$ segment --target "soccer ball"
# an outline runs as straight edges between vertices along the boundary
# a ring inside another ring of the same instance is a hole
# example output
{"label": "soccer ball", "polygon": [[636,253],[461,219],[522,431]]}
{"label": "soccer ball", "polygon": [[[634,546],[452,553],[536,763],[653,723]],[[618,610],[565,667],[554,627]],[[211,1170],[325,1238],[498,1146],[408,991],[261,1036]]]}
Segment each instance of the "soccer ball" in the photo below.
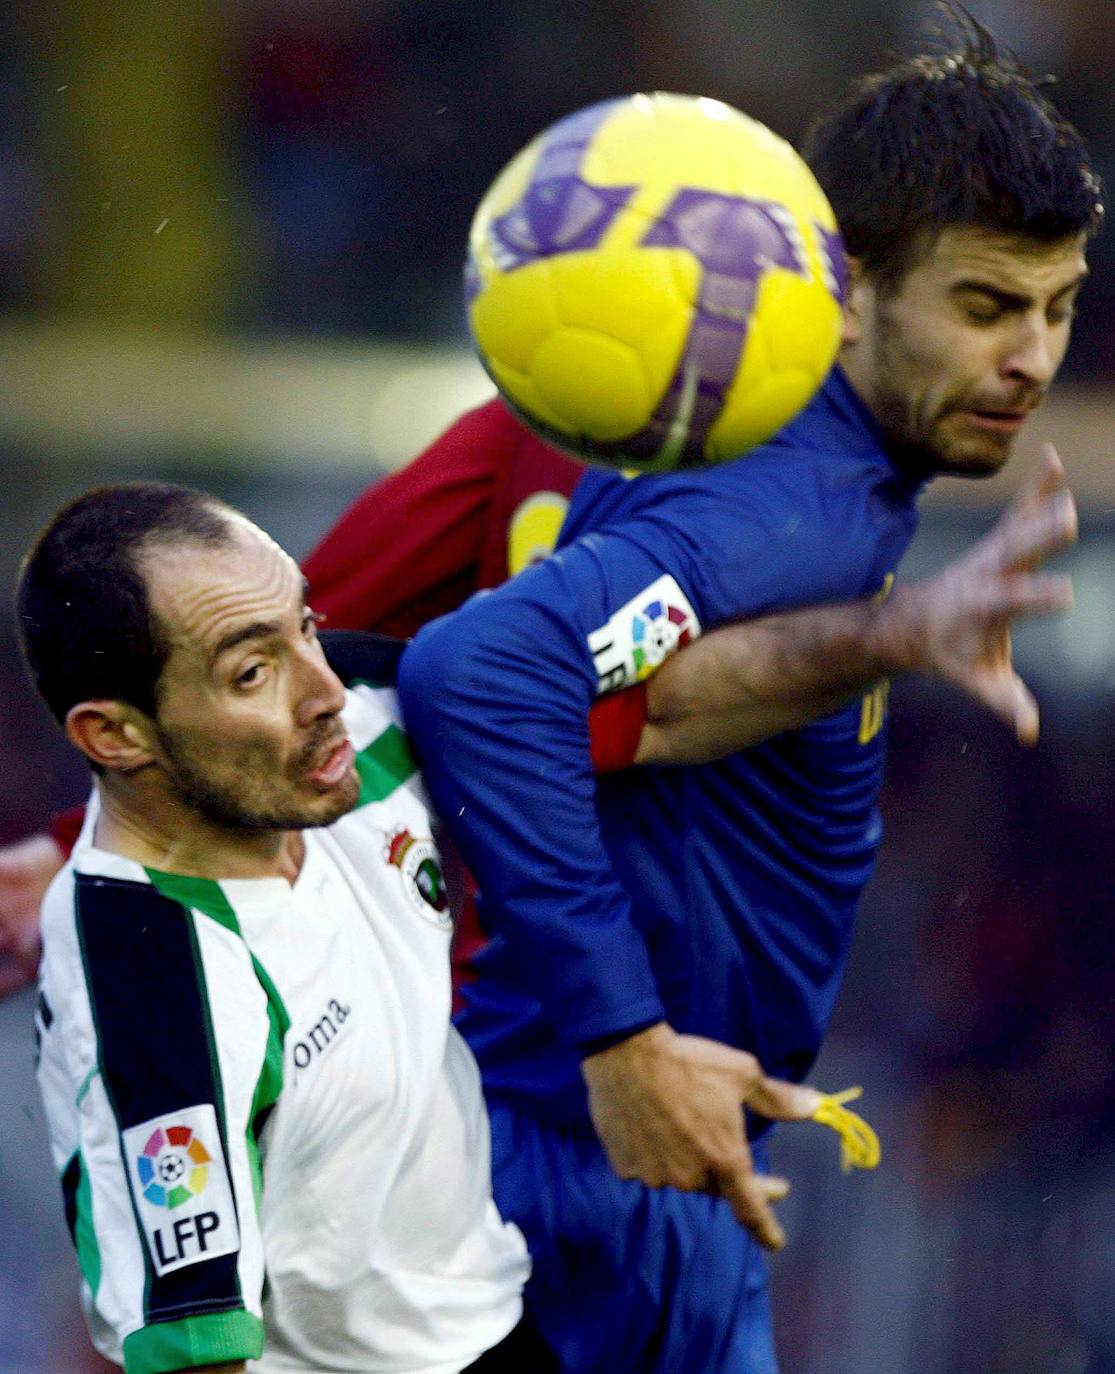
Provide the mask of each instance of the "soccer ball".
{"label": "soccer ball", "polygon": [[809,169],[789,144],[761,124],[721,101],[656,92],[596,104],[558,121],[518,154],[497,177],[479,205],[471,227],[466,283],[470,329],[484,367],[511,406],[539,433],[585,459],[639,471],[659,471],[735,457],[774,434],[810,400],[835,359],[846,279],[844,252],[832,209]]}

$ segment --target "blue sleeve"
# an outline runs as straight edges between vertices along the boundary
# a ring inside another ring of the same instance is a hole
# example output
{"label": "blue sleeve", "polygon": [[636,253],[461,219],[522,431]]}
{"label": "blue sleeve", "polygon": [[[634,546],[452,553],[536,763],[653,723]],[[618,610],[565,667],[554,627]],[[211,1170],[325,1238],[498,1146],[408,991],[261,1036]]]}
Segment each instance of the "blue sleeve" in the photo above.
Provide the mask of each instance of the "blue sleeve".
{"label": "blue sleeve", "polygon": [[857,594],[864,577],[862,559],[841,557],[836,547],[819,548],[816,512],[798,490],[796,512],[784,510],[781,488],[757,482],[754,499],[730,500],[712,484],[683,485],[648,513],[584,537],[549,559],[422,630],[402,657],[398,686],[403,709],[435,807],[476,876],[488,908],[514,952],[524,990],[538,999],[563,1042],[580,1047],[662,1019],[663,1010],[633,901],[612,871],[598,822],[588,744],[587,714],[598,692],[645,678],[673,647],[712,625],[779,605],[805,604]]}

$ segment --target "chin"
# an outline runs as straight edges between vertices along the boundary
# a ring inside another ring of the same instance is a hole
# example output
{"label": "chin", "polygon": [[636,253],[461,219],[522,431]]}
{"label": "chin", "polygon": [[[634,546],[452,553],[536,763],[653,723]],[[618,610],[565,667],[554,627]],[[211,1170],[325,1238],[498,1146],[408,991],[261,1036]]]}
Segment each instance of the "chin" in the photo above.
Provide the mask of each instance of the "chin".
{"label": "chin", "polygon": [[327,793],[321,796],[313,808],[315,818],[303,822],[303,828],[316,828],[327,826],[353,810],[359,801],[360,782],[354,768],[345,778]]}
{"label": "chin", "polygon": [[945,453],[940,455],[938,471],[950,475],[973,479],[987,478],[996,475],[1006,464],[1010,456],[1010,448],[992,451],[985,450]]}

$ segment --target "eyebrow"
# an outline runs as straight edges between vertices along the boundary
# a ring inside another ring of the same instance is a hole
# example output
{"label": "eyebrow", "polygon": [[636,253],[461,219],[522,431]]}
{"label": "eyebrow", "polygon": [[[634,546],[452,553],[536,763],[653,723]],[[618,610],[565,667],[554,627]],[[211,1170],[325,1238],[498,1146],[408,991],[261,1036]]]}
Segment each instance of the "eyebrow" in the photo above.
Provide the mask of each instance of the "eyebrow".
{"label": "eyebrow", "polygon": [[[270,638],[280,634],[283,628],[282,622],[277,620],[258,620],[226,633],[215,645],[209,655],[209,665],[214,664],[223,654],[249,640]],[[300,608],[304,617],[308,608],[306,602],[309,585],[308,579],[303,575],[301,579],[302,602]]]}
{"label": "eyebrow", "polygon": [[269,638],[281,633],[282,625],[276,621],[254,621],[227,633],[218,641],[210,653],[209,660],[211,664],[215,663],[223,654],[249,640]]}
{"label": "eyebrow", "polygon": [[[953,284],[951,290],[953,294],[961,294],[967,292],[982,294],[993,298],[1005,307],[1023,309],[1031,305],[1032,297],[1007,290],[981,279],[964,279]],[[1051,299],[1055,301],[1079,289],[1088,277],[1088,270],[1084,269],[1081,273],[1059,290]]]}

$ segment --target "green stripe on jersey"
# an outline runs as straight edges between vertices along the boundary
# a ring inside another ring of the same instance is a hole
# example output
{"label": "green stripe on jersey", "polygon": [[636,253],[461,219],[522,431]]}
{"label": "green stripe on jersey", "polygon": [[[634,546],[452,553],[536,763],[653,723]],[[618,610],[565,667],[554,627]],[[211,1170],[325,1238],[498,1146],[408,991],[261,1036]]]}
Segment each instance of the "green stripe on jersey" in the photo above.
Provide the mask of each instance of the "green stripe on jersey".
{"label": "green stripe on jersey", "polygon": [[165,897],[189,908],[200,910],[237,935],[241,934],[238,920],[227,898],[218,883],[210,879],[183,876],[146,867],[145,872],[152,883]]}
{"label": "green stripe on jersey", "polygon": [[92,1195],[90,1181],[83,1157],[79,1152],[77,1157],[78,1181],[75,1198],[74,1241],[80,1270],[93,1296],[97,1295],[100,1285],[102,1266],[100,1252],[92,1217]]}
{"label": "green stripe on jersey", "polygon": [[133,1332],[122,1342],[126,1374],[159,1374],[163,1371],[187,1369],[199,1365],[213,1365],[260,1358],[263,1348],[263,1326],[261,1320],[242,1308],[228,1312],[208,1314],[155,1324]]}
{"label": "green stripe on jersey", "polygon": [[[283,1084],[283,1057],[285,1037],[291,1023],[283,1000],[270,976],[245,941],[251,959],[253,970],[266,995],[269,1030],[263,1063],[256,1085],[248,1118],[247,1147],[257,1213],[260,1206],[263,1187],[259,1143],[265,1113],[278,1100]],[[146,872],[152,883],[166,896],[204,913],[243,940],[238,919],[220,884],[213,880],[166,873],[148,868]]]}
{"label": "green stripe on jersey", "polygon": [[383,801],[417,772],[417,764],[405,734],[397,725],[391,724],[364,748],[356,754],[355,764],[361,785],[357,806]]}

